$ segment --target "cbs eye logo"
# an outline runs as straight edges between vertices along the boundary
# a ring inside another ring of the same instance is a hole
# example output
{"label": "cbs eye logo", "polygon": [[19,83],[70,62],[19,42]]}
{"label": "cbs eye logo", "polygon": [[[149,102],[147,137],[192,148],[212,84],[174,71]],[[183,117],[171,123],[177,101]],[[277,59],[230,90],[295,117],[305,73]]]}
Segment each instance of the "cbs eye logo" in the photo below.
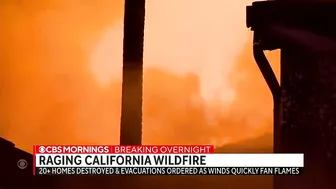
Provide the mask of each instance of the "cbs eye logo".
{"label": "cbs eye logo", "polygon": [[26,160],[22,159],[21,159],[17,162],[17,166],[19,169],[23,169],[27,168],[28,164]]}
{"label": "cbs eye logo", "polygon": [[46,150],[44,146],[40,146],[38,149],[39,153],[44,153]]}

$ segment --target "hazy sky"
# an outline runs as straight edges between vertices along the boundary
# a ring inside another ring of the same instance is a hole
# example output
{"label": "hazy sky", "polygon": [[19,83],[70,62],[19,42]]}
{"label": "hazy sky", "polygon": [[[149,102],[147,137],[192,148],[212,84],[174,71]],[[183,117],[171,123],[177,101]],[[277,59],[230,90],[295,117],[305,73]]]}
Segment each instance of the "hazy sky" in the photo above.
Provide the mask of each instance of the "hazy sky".
{"label": "hazy sky", "polygon": [[[72,1],[60,0],[49,1],[41,0],[30,1],[26,0],[3,0],[0,7],[2,28],[0,28],[1,46],[0,92],[1,113],[0,117],[1,135],[12,140],[24,149],[29,149],[31,145],[39,143],[118,143],[119,135],[122,53],[122,28],[123,4],[121,0]],[[252,58],[250,32],[245,27],[245,7],[251,0],[228,0],[224,1],[212,0],[147,0],[146,13],[144,65],[145,65],[144,86],[144,143],[210,143],[219,144],[256,136],[271,131],[271,115],[272,106],[269,92]]]}

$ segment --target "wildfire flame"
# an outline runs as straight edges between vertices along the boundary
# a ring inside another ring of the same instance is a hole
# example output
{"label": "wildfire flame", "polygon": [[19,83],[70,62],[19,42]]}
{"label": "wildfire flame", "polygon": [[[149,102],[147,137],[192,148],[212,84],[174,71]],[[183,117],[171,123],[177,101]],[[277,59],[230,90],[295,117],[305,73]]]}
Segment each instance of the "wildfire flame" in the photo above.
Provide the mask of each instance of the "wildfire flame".
{"label": "wildfire flame", "polygon": [[[100,143],[117,144],[119,140],[119,131],[121,100],[122,42],[123,1],[98,0],[85,2],[60,0],[50,1],[5,1],[0,1],[1,21],[3,26],[0,30],[1,39],[0,100],[1,105],[0,116],[0,135],[13,141],[18,146],[29,151],[32,144],[65,143]],[[245,26],[245,6],[252,2],[248,0],[229,0],[225,1],[211,0],[146,0],[146,17],[144,53],[144,79],[143,134],[144,143],[164,144],[190,144],[203,143],[220,145],[256,136],[272,131],[272,103],[270,94],[252,56],[251,45],[251,37]],[[269,57],[271,62],[278,66],[278,53],[271,53]],[[280,68],[274,67],[277,74]]]}

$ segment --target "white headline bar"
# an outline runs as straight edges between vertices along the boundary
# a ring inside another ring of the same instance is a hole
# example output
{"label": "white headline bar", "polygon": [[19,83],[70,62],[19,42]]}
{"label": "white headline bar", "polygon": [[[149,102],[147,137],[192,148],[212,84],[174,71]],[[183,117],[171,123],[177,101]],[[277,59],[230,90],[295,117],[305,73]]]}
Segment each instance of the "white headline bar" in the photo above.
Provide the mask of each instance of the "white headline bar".
{"label": "white headline bar", "polygon": [[304,167],[304,154],[35,154],[35,166],[38,167]]}

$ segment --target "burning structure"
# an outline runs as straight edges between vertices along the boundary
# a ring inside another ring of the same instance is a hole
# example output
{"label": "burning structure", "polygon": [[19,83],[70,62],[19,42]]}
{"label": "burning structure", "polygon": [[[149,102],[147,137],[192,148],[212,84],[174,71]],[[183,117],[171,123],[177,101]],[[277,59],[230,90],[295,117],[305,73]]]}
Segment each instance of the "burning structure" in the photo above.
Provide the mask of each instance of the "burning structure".
{"label": "burning structure", "polygon": [[[305,153],[305,172],[303,176],[297,177],[275,177],[275,189],[306,188],[334,188],[336,163],[336,131],[335,127],[336,121],[335,113],[336,101],[336,76],[335,54],[336,48],[335,36],[336,28],[333,17],[336,7],[336,3],[324,2],[298,2],[269,1],[265,2],[255,2],[247,8],[247,26],[254,31],[254,38],[253,51],[256,62],[272,93],[274,102],[274,152]],[[265,50],[272,50],[281,48],[281,80],[279,84],[263,52]]]}

